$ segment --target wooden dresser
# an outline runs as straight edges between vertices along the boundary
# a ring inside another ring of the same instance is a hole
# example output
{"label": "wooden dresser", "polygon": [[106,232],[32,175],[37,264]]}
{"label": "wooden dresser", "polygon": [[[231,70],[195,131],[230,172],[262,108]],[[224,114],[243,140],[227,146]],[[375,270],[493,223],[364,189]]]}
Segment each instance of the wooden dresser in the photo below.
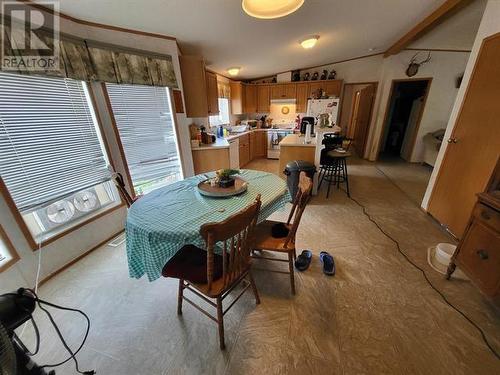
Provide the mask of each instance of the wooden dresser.
{"label": "wooden dresser", "polygon": [[478,194],[478,199],[475,205],[465,232],[453,256],[447,272],[447,278],[449,278],[457,265],[485,295],[492,298],[497,302],[500,300],[500,183],[500,173],[498,161],[496,167],[485,192]]}

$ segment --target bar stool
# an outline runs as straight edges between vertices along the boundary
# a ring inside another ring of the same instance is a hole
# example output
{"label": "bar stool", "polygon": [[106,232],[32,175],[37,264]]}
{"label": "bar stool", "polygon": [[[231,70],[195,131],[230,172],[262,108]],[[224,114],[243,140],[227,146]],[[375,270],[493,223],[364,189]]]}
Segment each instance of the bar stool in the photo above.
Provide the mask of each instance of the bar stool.
{"label": "bar stool", "polygon": [[[351,156],[349,149],[352,140],[348,138],[342,138],[341,142],[336,141],[336,147],[329,147],[328,143],[331,142],[330,140],[324,141],[325,147],[322,151],[320,159],[320,182],[318,188],[319,189],[324,179],[328,184],[327,194],[326,196],[328,199],[331,186],[336,185],[339,189],[341,183],[345,183],[346,187],[346,193],[350,198],[347,164],[347,158]],[[343,148],[338,146],[344,146]]]}

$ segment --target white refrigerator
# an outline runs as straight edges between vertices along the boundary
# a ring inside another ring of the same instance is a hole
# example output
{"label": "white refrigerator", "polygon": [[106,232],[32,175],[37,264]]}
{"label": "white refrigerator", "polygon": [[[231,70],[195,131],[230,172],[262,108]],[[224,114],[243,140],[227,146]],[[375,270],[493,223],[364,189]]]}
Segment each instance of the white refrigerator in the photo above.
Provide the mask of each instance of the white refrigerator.
{"label": "white refrigerator", "polygon": [[[329,127],[321,128],[317,124],[314,129],[316,146],[315,155],[315,166],[319,172],[321,150],[323,147],[322,142],[324,133],[332,132],[331,126],[338,125],[338,116],[340,104],[340,98],[330,98],[328,99],[309,99],[307,105],[307,116],[311,116],[318,120],[320,115],[325,114],[329,114],[329,120],[330,122]],[[318,187],[318,174],[316,172],[313,183],[313,194],[316,195]]]}
{"label": "white refrigerator", "polygon": [[330,119],[331,123],[330,126],[337,125],[338,120],[338,116],[340,104],[340,98],[329,98],[327,99],[309,99],[307,105],[307,116],[311,116],[318,119],[321,114],[331,114]]}

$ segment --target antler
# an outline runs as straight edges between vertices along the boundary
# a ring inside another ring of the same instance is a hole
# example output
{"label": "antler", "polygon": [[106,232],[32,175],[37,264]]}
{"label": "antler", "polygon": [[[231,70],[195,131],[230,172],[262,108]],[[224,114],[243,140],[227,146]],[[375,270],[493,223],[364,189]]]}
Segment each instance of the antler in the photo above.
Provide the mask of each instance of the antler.
{"label": "antler", "polygon": [[418,52],[414,54],[410,61],[410,64],[414,63],[414,60],[415,62],[417,55],[418,57],[419,52]]}
{"label": "antler", "polygon": [[431,53],[429,50],[427,58],[419,63],[419,65],[421,65],[430,61],[431,59]]}

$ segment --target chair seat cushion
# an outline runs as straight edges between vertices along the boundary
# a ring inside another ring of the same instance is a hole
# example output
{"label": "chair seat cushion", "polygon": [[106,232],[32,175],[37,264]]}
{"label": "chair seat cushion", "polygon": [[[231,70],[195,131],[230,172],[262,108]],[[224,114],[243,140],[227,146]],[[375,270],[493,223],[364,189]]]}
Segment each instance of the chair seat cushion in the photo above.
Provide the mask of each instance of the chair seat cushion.
{"label": "chair seat cushion", "polygon": [[[286,238],[276,238],[272,236],[272,230],[273,226],[282,223],[276,221],[266,220],[256,226],[254,234],[255,236],[254,249],[269,250],[275,251],[286,252],[294,249],[294,243],[289,243],[286,249],[284,245]],[[284,224],[290,231],[291,226]]]}
{"label": "chair seat cushion", "polygon": [[[193,283],[204,284],[208,282],[207,277],[207,251],[194,245],[189,244],[184,246],[167,262],[163,268],[162,273],[163,277],[169,277],[186,280]],[[223,259],[221,255],[214,254],[214,259],[213,280],[216,280],[222,277],[223,267]]]}
{"label": "chair seat cushion", "polygon": [[339,152],[335,150],[334,150],[327,152],[327,156],[331,158],[346,158],[351,156],[352,155],[351,152],[348,151],[344,152]]}

